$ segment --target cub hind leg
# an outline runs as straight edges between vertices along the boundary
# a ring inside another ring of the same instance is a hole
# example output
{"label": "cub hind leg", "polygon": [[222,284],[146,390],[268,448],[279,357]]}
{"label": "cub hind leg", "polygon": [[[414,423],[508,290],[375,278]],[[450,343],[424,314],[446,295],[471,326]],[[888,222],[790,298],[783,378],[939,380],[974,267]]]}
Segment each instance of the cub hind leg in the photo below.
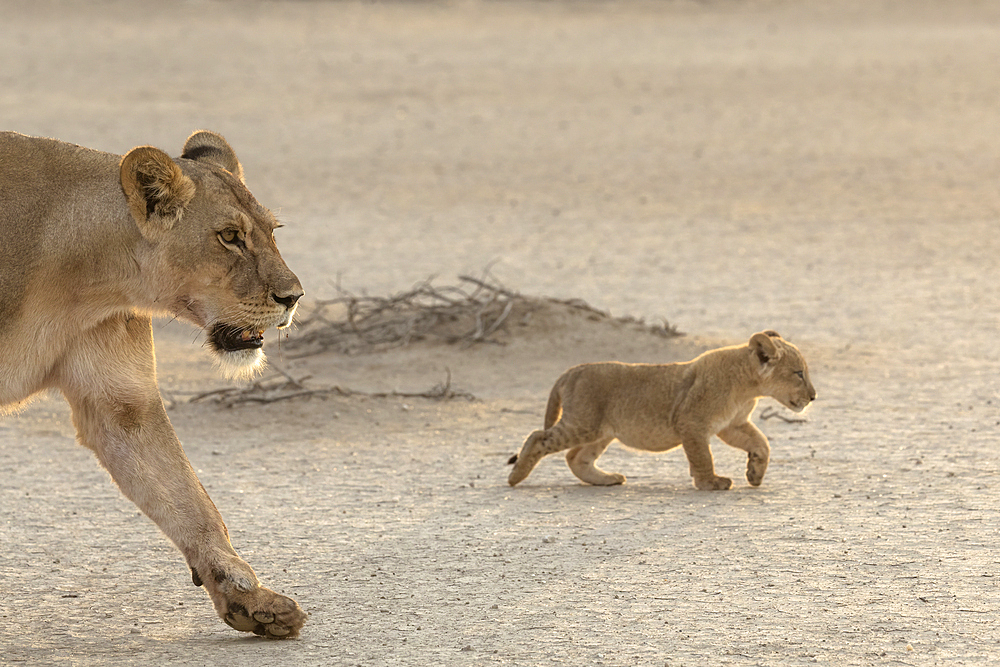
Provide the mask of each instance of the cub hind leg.
{"label": "cub hind leg", "polygon": [[626,480],[626,476],[616,473],[610,473],[598,467],[595,462],[606,450],[614,438],[605,438],[593,443],[574,447],[567,452],[566,461],[571,470],[580,480],[593,485],[614,485],[623,484]]}
{"label": "cub hind leg", "polygon": [[591,437],[581,437],[579,433],[565,427],[564,422],[560,421],[554,427],[532,432],[525,441],[520,452],[510,459],[509,463],[513,463],[514,467],[508,478],[509,485],[514,486],[525,479],[542,458],[551,454],[594,441],[594,435],[587,434]]}
{"label": "cub hind leg", "polygon": [[515,465],[508,477],[509,486],[514,486],[525,479],[531,472],[540,460],[547,455],[559,450],[553,445],[550,429],[533,431],[525,441],[519,453],[513,456],[508,462]]}

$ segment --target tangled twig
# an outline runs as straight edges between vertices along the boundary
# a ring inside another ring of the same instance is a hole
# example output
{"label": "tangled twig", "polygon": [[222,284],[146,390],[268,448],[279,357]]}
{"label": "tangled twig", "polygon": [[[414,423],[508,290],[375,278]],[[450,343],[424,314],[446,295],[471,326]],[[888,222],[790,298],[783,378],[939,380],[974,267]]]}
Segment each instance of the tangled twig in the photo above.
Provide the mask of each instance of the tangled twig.
{"label": "tangled twig", "polygon": [[380,351],[431,338],[466,347],[482,343],[498,344],[496,334],[505,329],[515,312],[526,314],[547,303],[554,303],[585,312],[595,318],[640,324],[651,333],[669,338],[684,335],[664,320],[663,325],[647,325],[634,318],[614,318],[578,299],[565,300],[528,298],[505,288],[489,275],[488,270],[479,278],[465,275],[459,276],[460,286],[435,287],[431,279],[421,282],[409,291],[388,297],[356,296],[336,287],[343,295],[333,299],[317,301],[312,311],[300,321],[297,334],[285,342],[290,358],[299,358],[331,350],[346,354]]}

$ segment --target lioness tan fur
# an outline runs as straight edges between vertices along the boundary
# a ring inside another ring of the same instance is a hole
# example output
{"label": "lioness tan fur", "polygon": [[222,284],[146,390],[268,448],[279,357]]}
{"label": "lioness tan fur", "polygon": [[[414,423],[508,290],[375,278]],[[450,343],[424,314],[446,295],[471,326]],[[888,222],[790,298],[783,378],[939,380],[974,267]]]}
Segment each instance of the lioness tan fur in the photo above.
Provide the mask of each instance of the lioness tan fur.
{"label": "lioness tan fur", "polygon": [[303,289],[280,256],[272,235],[277,221],[246,189],[240,164],[228,143],[218,134],[202,131],[190,136],[177,160],[150,146],[135,148],[123,157],[48,139],[0,132],[0,412],[12,410],[43,389],[59,389],[70,403],[79,441],[93,451],[123,492],[153,520],[184,554],[196,585],[204,585],[222,619],[236,629],[277,638],[295,637],[307,617],[295,601],[261,586],[253,570],[234,551],[221,516],[197,478],[169,422],[157,388],[150,316],[178,317],[204,329],[227,374],[251,373],[261,362],[264,329],[289,325]]}
{"label": "lioness tan fur", "polygon": [[512,487],[525,479],[544,456],[568,449],[566,460],[573,473],[582,481],[596,485],[624,484],[624,475],[603,471],[595,463],[615,438],[630,448],[660,453],[683,445],[695,487],[705,490],[730,489],[732,479],[716,475],[709,440],[713,434],[731,446],[748,452],[746,478],[751,485],[760,486],[769,462],[770,450],[767,438],[749,419],[760,397],[770,396],[796,412],[804,410],[816,397],[805,360],[797,348],[772,330],[754,334],[747,344],[711,350],[688,362],[665,364],[629,364],[613,362],[584,364],[568,369],[556,382],[549,397],[543,429],[529,434],[520,452],[509,460],[515,465],[507,480]]}

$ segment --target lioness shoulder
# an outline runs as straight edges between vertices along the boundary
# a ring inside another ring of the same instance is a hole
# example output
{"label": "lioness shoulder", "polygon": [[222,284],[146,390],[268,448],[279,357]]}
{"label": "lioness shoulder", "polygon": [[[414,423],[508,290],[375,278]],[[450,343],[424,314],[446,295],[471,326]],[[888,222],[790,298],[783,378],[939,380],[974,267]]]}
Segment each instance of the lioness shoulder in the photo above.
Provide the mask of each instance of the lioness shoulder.
{"label": "lioness shoulder", "polygon": [[746,478],[751,485],[761,485],[768,463],[770,450],[767,438],[749,419],[760,397],[771,397],[798,413],[807,407],[816,397],[805,359],[797,348],[772,330],[755,333],[746,344],[711,350],[688,362],[663,364],[587,363],[569,369],[556,381],[548,401],[543,428],[530,434],[520,450],[509,462],[515,464],[508,480],[512,487],[525,479],[544,456],[565,450],[569,467],[581,481],[597,485],[623,484],[625,476],[601,470],[595,463],[614,439],[633,449],[660,452],[683,446],[695,486],[700,489],[730,489],[733,480],[716,475],[709,440],[714,434],[729,445],[748,452]]}

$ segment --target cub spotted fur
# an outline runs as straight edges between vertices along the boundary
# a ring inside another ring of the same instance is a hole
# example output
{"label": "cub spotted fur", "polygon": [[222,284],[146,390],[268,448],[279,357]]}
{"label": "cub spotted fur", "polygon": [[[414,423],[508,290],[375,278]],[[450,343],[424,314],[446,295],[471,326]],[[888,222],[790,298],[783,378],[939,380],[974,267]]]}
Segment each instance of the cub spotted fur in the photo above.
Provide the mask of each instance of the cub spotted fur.
{"label": "cub spotted fur", "polygon": [[797,348],[772,330],[754,334],[747,344],[711,350],[688,362],[664,364],[589,363],[570,368],[556,382],[549,397],[543,429],[529,434],[520,452],[508,462],[515,465],[507,480],[512,487],[525,479],[544,456],[567,449],[566,460],[573,473],[584,482],[596,485],[611,485],[625,483],[624,475],[604,471],[595,464],[614,438],[631,448],[659,453],[683,445],[695,487],[707,490],[730,489],[732,479],[716,475],[708,439],[714,434],[729,445],[748,452],[746,478],[751,485],[761,485],[769,460],[769,444],[764,434],[749,420],[759,398],[768,396],[799,413],[816,398],[806,362]]}
{"label": "cub spotted fur", "polygon": [[150,146],[135,148],[123,157],[49,139],[0,132],[0,413],[13,410],[43,389],[59,389],[69,402],[80,443],[92,450],[123,492],[153,520],[186,557],[195,585],[204,586],[222,619],[236,629],[276,638],[296,637],[307,617],[295,601],[261,586],[253,570],[234,551],[221,516],[193,471],[165,412],[156,382],[151,315],[173,316],[201,327],[228,374],[249,374],[261,363],[264,330],[289,326],[303,289],[281,258],[272,235],[278,223],[244,186],[242,168],[229,144],[218,134],[202,131],[191,135],[177,160]]}

